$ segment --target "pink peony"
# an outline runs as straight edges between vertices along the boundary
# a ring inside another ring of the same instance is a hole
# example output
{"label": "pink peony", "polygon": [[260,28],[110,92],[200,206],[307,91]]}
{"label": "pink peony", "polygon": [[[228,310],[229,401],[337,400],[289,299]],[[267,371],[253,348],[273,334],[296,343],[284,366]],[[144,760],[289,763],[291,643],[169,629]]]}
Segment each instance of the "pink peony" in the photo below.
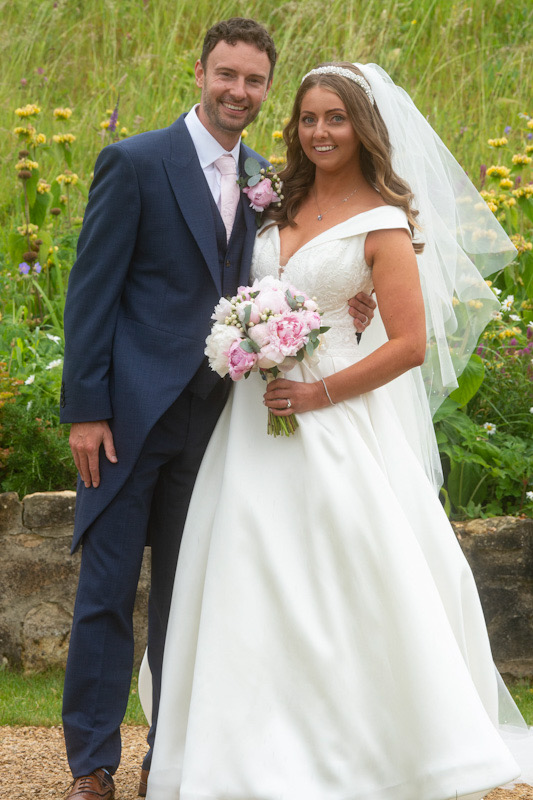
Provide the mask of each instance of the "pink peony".
{"label": "pink peony", "polygon": [[280,198],[279,197],[272,187],[271,179],[265,178],[252,187],[245,187],[243,191],[248,197],[250,201],[250,205],[255,211],[260,212],[264,211],[272,202],[278,202]]}
{"label": "pink peony", "polygon": [[250,353],[242,349],[240,341],[235,341],[229,349],[228,356],[228,368],[231,379],[235,381],[239,380],[255,366],[258,357],[256,353]]}
{"label": "pink peony", "polygon": [[290,356],[295,356],[300,349],[307,343],[308,339],[309,328],[306,322],[306,314],[298,313],[288,313],[278,317],[273,317],[267,323],[270,335],[270,345],[277,350],[285,357]]}

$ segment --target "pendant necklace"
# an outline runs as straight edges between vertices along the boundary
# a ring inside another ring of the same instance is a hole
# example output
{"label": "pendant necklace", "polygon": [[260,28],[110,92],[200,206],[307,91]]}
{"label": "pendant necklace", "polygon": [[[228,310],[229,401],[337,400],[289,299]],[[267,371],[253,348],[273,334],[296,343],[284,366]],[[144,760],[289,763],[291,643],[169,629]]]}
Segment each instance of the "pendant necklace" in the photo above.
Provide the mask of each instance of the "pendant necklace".
{"label": "pendant necklace", "polygon": [[315,201],[318,213],[317,218],[318,221],[321,221],[325,215],[339,206],[343,203],[347,202],[348,199],[356,193],[357,189],[358,188],[354,188],[351,193],[337,203],[329,208],[323,212],[321,212],[318,203],[316,188],[313,187]]}

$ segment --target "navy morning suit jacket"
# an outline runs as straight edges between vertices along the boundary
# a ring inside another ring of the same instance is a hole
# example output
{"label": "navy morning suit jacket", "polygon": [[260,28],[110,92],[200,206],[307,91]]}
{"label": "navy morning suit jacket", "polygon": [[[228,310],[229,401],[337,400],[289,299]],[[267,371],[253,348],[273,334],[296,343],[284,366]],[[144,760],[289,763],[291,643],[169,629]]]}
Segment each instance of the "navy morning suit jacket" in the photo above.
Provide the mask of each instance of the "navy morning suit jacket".
{"label": "navy morning suit jacket", "polygon": [[[86,530],[117,493],[127,479],[151,428],[182,392],[201,366],[213,308],[223,293],[223,280],[211,210],[213,200],[182,116],[168,128],[144,133],[105,147],[98,158],[78,248],[78,257],[70,275],[65,313],[66,348],[60,406],[61,421],[67,423],[108,419],[112,428],[119,464],[110,464],[102,453],[100,458],[101,482],[98,489],[86,489],[79,480],[73,548],[74,552]],[[238,272],[238,284],[247,284],[256,229],[255,214],[243,197],[245,232]],[[251,155],[266,164],[265,160],[241,143],[241,173],[244,160]]]}

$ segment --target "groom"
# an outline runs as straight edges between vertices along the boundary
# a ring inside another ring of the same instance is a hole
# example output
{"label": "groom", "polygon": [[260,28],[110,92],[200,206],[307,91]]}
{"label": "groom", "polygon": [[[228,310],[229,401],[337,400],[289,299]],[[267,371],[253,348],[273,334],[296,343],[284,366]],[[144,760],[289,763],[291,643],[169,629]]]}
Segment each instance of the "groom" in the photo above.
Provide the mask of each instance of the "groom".
{"label": "groom", "polygon": [[[214,25],[207,33],[195,72],[201,103],[166,129],[148,132],[106,147],[99,155],[78,246],[78,256],[70,277],[65,314],[66,349],[61,401],[62,422],[72,423],[70,442],[79,475],[73,550],[84,543],[65,682],[63,716],[67,753],[74,780],[67,797],[77,800],[114,800],[113,774],[120,763],[120,725],[127,705],[133,658],[132,612],[145,544],[153,546],[148,645],[154,690],[152,726],[147,740],[152,747],[157,716],[163,646],[181,534],[193,485],[206,446],[230,387],[209,370],[203,352],[212,310],[222,295],[234,294],[238,285],[247,283],[256,229],[255,214],[241,192],[228,215],[225,185],[232,188],[247,156],[265,161],[239,141],[241,132],[256,116],[269,91],[276,59],[275,45],[266,31],[253,20],[234,18]],[[151,759],[151,748],[144,761],[140,793],[143,793]],[[373,301],[368,300],[359,319],[372,316]],[[229,162],[231,180],[224,179],[224,164]]]}

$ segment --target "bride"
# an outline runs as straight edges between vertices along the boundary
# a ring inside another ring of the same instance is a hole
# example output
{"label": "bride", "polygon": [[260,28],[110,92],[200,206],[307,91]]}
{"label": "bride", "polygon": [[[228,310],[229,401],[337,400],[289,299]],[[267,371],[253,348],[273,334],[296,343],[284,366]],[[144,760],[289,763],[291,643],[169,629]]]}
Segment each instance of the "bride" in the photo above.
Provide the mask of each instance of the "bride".
{"label": "bride", "polygon": [[[377,66],[342,63],[317,67],[303,78],[285,134],[288,151],[282,207],[269,213],[257,238],[252,267],[253,277],[280,276],[318,301],[328,331],[316,366],[301,363],[266,387],[257,373],[238,383],[212,437],[196,483],[180,553],[166,643],[160,708],[147,800],[441,800],[482,797],[485,791],[518,777],[520,770],[497,729],[502,699],[519,728],[524,722],[499,687],[474,580],[438,499],[439,465],[429,412],[449,391],[497,302],[472,262],[495,269],[511,259],[513,247],[456,163],[404,93]],[[348,298],[360,291],[375,292],[380,313],[358,343],[348,313]],[[266,436],[267,407],[278,416],[298,414],[297,434],[282,439]]]}

